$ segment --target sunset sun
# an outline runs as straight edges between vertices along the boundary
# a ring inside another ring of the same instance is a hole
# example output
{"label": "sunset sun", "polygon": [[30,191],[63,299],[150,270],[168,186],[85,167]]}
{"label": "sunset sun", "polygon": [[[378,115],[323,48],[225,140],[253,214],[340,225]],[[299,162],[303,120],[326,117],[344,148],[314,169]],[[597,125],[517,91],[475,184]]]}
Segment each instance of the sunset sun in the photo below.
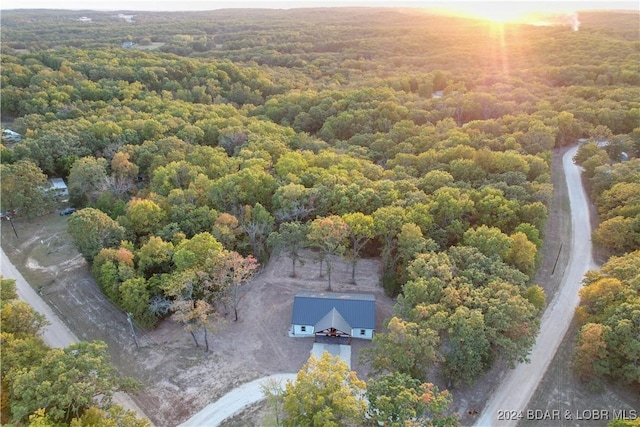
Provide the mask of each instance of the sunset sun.
{"label": "sunset sun", "polygon": [[556,3],[544,2],[540,3],[522,2],[483,2],[481,3],[469,2],[453,3],[445,8],[447,12],[460,16],[479,19],[495,23],[536,23],[540,21],[541,17],[569,15],[575,13],[574,6],[569,3]]}

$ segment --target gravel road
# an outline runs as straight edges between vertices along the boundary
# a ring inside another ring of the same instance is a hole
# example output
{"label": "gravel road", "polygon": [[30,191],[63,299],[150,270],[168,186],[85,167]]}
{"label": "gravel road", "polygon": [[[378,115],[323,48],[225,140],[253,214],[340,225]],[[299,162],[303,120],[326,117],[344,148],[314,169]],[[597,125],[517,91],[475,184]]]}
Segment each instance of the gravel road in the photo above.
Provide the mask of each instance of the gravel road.
{"label": "gravel road", "polygon": [[564,153],[563,164],[568,190],[572,221],[571,232],[572,238],[571,245],[565,245],[566,250],[570,250],[569,262],[564,276],[555,297],[547,307],[541,321],[541,329],[530,355],[531,363],[522,363],[508,373],[504,380],[495,391],[485,407],[475,425],[481,427],[516,426],[519,420],[527,417],[527,405],[555,354],[569,326],[579,302],[578,292],[584,275],[588,270],[597,269],[592,256],[591,229],[588,200],[581,181],[581,168],[573,163],[572,157],[577,153],[577,146]]}
{"label": "gravel road", "polygon": [[295,381],[297,374],[291,373],[276,374],[261,378],[242,385],[234,389],[215,402],[207,406],[184,423],[179,427],[214,427],[218,425],[227,418],[232,416],[252,404],[261,401],[263,397],[261,386],[265,381],[272,380],[279,381],[283,387],[287,381]]}

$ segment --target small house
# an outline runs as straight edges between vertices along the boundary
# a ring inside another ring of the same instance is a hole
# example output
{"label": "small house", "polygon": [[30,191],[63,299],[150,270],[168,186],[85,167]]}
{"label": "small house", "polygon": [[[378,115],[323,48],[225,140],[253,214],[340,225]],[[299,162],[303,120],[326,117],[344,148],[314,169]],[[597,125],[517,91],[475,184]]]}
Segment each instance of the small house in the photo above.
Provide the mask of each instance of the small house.
{"label": "small house", "polygon": [[291,335],[295,337],[328,337],[357,338],[371,340],[375,329],[376,314],[375,309],[375,296],[371,294],[341,293],[300,291],[295,295],[294,300],[291,325]]}
{"label": "small house", "polygon": [[2,139],[8,142],[20,142],[22,138],[22,136],[18,133],[9,129],[3,129],[2,134]]}
{"label": "small house", "polygon": [[62,178],[52,178],[48,180],[50,185],[49,191],[53,192],[54,196],[59,197],[64,197],[68,196],[68,188],[66,184]]}

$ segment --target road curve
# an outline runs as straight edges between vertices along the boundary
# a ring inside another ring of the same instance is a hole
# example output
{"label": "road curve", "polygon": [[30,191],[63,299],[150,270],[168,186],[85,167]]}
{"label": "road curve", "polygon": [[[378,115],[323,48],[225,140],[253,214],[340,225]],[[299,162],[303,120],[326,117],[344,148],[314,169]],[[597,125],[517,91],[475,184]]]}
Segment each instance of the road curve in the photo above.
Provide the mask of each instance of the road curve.
{"label": "road curve", "polygon": [[201,426],[213,427],[217,426],[227,418],[232,416],[252,404],[260,401],[264,398],[261,389],[261,385],[269,380],[274,380],[280,382],[283,388],[286,382],[295,380],[297,374],[289,373],[284,373],[267,376],[244,384],[234,389],[215,402],[210,404],[178,427],[203,427]]}
{"label": "road curve", "polygon": [[[19,298],[27,302],[36,311],[44,315],[49,323],[43,330],[42,337],[45,343],[49,346],[55,348],[64,348],[74,343],[79,341],[77,337],[61,320],[44,300],[37,294],[18,270],[11,262],[5,253],[0,247],[0,274],[6,279],[14,279],[16,283],[16,290]],[[138,416],[147,419],[149,419],[144,413],[126,393],[118,392],[113,395],[113,401],[125,408],[136,412]]]}
{"label": "road curve", "polygon": [[563,158],[563,166],[568,190],[571,214],[571,244],[568,265],[558,291],[545,311],[541,320],[540,332],[530,355],[531,363],[521,363],[510,371],[487,403],[475,425],[479,427],[517,426],[518,419],[508,420],[501,411],[516,411],[509,414],[524,415],[529,401],[546,371],[568,329],[579,301],[578,293],[584,275],[588,270],[597,268],[592,258],[591,229],[588,200],[581,181],[581,168],[573,163],[573,157],[578,150],[577,146],[566,152]]}

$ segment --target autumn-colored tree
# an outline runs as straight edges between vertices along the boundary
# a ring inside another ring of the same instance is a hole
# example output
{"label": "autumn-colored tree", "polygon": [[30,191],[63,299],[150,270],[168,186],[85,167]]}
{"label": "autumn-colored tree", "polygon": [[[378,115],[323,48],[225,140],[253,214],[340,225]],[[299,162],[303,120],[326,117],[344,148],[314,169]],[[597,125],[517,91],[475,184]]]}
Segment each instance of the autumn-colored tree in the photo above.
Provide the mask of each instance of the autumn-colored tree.
{"label": "autumn-colored tree", "polygon": [[298,373],[295,381],[286,384],[284,398],[284,406],[285,418],[282,423],[286,426],[314,427],[327,426],[357,426],[362,424],[366,408],[366,402],[362,399],[366,388],[365,382],[359,379],[354,371],[350,371],[346,363],[337,356],[333,356],[325,351],[318,360],[312,355]]}
{"label": "autumn-colored tree", "polygon": [[207,268],[207,272],[211,281],[216,288],[226,290],[227,298],[231,303],[234,311],[235,322],[238,320],[238,307],[242,296],[241,289],[254,275],[259,266],[257,260],[251,255],[244,257],[238,253],[233,251],[224,251],[214,258],[212,264]]}
{"label": "autumn-colored tree", "polygon": [[194,299],[189,296],[185,296],[185,298],[175,301],[172,307],[173,313],[173,319],[184,326],[185,330],[191,334],[195,343],[196,347],[200,347],[196,337],[195,332],[202,330],[205,344],[205,351],[209,352],[208,332],[213,330],[213,320],[219,315],[209,303],[202,299]]}
{"label": "autumn-colored tree", "polygon": [[424,383],[403,373],[392,372],[370,380],[367,384],[367,396],[369,404],[365,424],[372,426],[404,427],[423,426],[427,427],[444,426],[460,426],[456,414],[450,413],[450,406],[452,402],[452,395],[446,390],[440,392],[437,386],[430,383]]}
{"label": "autumn-colored tree", "polygon": [[237,218],[229,213],[221,213],[215,220],[211,233],[226,249],[233,250],[237,247],[239,237],[243,231]]}
{"label": "autumn-colored tree", "polygon": [[609,373],[609,368],[607,360],[608,354],[607,344],[605,338],[605,334],[612,332],[610,328],[601,324],[593,323],[588,323],[581,328],[578,337],[576,352],[573,359],[573,366],[579,378],[584,381],[593,381],[600,377]]}
{"label": "autumn-colored tree", "polygon": [[516,232],[510,236],[510,246],[504,258],[505,262],[531,277],[535,271],[536,264],[538,259],[537,254],[537,248],[535,244],[528,240],[527,235],[521,232]]}
{"label": "autumn-colored tree", "polygon": [[637,367],[637,360],[640,360],[640,327],[635,320],[640,310],[640,302],[637,279],[640,268],[640,251],[635,251],[619,257],[611,257],[600,270],[587,272],[584,281],[585,286],[580,290],[581,303],[577,310],[577,318],[583,325],[580,331],[578,344],[574,357],[574,365],[579,376],[589,381],[598,381],[604,378],[612,378],[630,384],[640,384],[640,371]]}
{"label": "autumn-colored tree", "polygon": [[593,238],[594,242],[609,250],[613,255],[620,255],[634,250],[640,246],[640,213],[634,217],[615,216],[602,222],[593,233]]}

